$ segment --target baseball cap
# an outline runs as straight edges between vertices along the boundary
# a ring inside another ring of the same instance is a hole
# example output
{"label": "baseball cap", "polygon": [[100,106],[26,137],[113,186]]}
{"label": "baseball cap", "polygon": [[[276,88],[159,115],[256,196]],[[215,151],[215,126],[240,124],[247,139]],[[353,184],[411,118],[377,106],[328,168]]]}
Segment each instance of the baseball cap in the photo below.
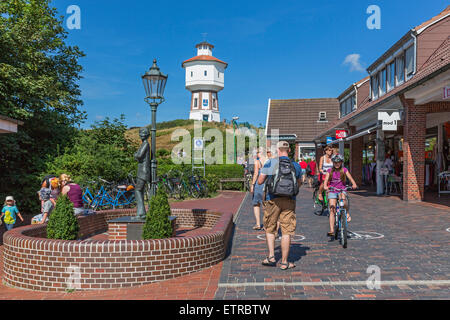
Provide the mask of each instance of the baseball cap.
{"label": "baseball cap", "polygon": [[14,200],[13,196],[7,196],[6,199],[6,201],[14,201]]}
{"label": "baseball cap", "polygon": [[290,146],[288,142],[286,141],[280,141],[277,143],[277,147],[278,149],[283,148],[289,148]]}

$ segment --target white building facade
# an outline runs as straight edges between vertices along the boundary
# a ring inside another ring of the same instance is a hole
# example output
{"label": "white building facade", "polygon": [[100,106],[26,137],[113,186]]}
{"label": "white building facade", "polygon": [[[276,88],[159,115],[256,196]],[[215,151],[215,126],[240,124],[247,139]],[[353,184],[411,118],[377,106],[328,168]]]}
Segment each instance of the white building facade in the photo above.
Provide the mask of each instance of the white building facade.
{"label": "white building facade", "polygon": [[206,42],[203,42],[196,45],[198,55],[183,62],[182,66],[186,72],[186,89],[191,92],[191,98],[190,119],[211,122],[220,122],[220,114],[218,93],[224,88],[224,72],[228,64],[216,58],[212,54],[212,50],[214,46]]}

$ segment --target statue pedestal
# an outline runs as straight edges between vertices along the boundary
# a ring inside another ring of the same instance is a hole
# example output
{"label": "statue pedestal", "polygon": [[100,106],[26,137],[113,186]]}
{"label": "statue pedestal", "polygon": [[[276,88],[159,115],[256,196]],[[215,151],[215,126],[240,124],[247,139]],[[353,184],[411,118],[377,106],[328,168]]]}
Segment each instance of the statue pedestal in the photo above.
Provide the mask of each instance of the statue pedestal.
{"label": "statue pedestal", "polygon": [[[136,216],[128,216],[126,217],[122,217],[112,220],[108,221],[108,240],[142,240],[142,232],[145,221],[137,218]],[[176,216],[170,216],[169,219],[171,221],[173,233],[171,237],[175,237],[176,233]]]}

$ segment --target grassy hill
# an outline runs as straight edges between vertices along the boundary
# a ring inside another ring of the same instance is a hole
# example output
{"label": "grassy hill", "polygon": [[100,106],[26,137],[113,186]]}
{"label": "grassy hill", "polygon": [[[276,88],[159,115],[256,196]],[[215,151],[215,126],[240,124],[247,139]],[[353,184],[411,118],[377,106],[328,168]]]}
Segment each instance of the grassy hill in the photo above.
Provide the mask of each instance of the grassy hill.
{"label": "grassy hill", "polygon": [[[172,120],[174,121],[162,122],[157,124],[157,135],[156,148],[157,150],[162,149],[172,150],[172,148],[180,142],[175,141],[171,141],[172,134],[178,129],[184,129],[189,131],[193,138],[194,124],[194,120]],[[233,132],[233,126],[229,124],[220,123],[214,122],[203,122],[202,127],[203,131],[213,128],[217,129],[223,133],[224,139],[226,131]],[[133,144],[140,145],[141,141],[139,137],[139,128],[131,128],[126,132],[126,137],[131,140]]]}

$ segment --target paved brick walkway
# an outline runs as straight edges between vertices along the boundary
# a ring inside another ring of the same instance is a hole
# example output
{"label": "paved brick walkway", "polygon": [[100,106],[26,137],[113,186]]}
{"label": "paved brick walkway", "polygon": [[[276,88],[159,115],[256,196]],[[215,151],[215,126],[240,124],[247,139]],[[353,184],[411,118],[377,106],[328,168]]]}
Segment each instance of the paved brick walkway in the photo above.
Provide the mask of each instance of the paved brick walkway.
{"label": "paved brick walkway", "polygon": [[[142,299],[149,300],[210,300],[214,299],[218,284],[223,263],[217,265],[195,273],[170,280],[128,289],[97,291],[65,293],[47,293],[19,290],[0,284],[0,300],[113,300],[138,300]],[[196,200],[173,203],[171,208],[195,208],[217,210],[220,212],[230,212],[237,213],[246,193],[240,192],[223,192],[216,198],[212,199]],[[179,234],[185,232],[189,235],[203,233],[205,229],[196,229],[194,230],[179,230]],[[0,276],[2,276],[3,268],[3,257],[2,246],[0,246]],[[100,238],[106,238],[105,234],[96,236]]]}
{"label": "paved brick walkway", "polygon": [[[259,263],[266,255],[265,237],[264,232],[253,231],[254,220],[250,199],[247,199],[239,212],[230,256],[224,262],[218,290],[215,299],[408,299],[450,299],[450,233],[445,230],[450,227],[450,210],[445,207],[436,208],[421,204],[408,204],[397,199],[355,195],[351,196],[352,221],[349,228],[360,236],[354,235],[346,250],[336,242],[328,242],[326,235],[328,228],[328,218],[315,216],[312,212],[312,191],[303,187],[297,201],[297,235],[291,249],[290,260],[295,262],[297,267],[287,271],[263,266]],[[382,285],[381,290],[370,290],[366,285],[368,267],[374,265],[380,267]],[[276,242],[276,258],[281,259],[280,241]],[[418,280],[435,281],[419,285]],[[363,236],[371,236],[370,240]]]}

